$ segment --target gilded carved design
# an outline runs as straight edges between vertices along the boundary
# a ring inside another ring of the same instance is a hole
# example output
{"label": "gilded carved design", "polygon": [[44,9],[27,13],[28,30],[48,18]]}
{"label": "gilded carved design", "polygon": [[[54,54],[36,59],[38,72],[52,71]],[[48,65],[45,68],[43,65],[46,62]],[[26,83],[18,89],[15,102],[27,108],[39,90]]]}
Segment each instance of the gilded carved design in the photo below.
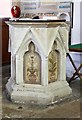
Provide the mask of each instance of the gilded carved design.
{"label": "gilded carved design", "polygon": [[54,44],[50,53],[49,52],[48,61],[48,81],[49,83],[54,82],[57,80],[58,72],[58,58],[57,55],[58,57],[57,53],[58,54],[55,50],[54,47],[55,49],[55,44]]}
{"label": "gilded carved design", "polygon": [[41,59],[38,53],[35,52],[35,46],[33,42],[32,41],[29,45],[29,51],[26,52],[24,56],[24,77],[25,83],[32,84],[40,84],[41,74],[40,76],[41,70]]}

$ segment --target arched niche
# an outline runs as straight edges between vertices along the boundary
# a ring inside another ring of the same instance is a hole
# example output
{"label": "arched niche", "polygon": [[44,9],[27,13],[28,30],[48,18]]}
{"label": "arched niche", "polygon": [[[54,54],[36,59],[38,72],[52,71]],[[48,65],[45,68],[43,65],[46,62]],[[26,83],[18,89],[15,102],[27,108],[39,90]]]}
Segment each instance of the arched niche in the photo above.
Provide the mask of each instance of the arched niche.
{"label": "arched niche", "polygon": [[27,84],[41,84],[41,58],[39,54],[35,51],[35,46],[33,42],[31,41],[28,46],[28,50],[29,51],[25,52],[24,56],[23,60],[24,58],[23,65],[23,70],[24,82]]}
{"label": "arched niche", "polygon": [[69,13],[63,12],[59,13],[58,13],[57,17],[60,19],[65,19],[66,21],[70,21],[70,17]]}
{"label": "arched niche", "polygon": [[48,83],[54,82],[58,80],[59,64],[59,53],[56,49],[57,44],[58,43],[54,42],[51,50],[48,57]]}

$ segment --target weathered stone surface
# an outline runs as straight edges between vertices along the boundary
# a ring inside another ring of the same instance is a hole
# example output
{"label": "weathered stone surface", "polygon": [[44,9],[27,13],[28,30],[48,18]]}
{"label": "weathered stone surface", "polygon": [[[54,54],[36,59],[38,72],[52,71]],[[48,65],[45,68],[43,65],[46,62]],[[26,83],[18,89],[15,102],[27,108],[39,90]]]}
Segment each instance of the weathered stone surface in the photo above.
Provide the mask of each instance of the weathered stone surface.
{"label": "weathered stone surface", "polygon": [[6,74],[5,71],[3,77],[5,76],[5,78],[3,78],[3,114],[3,118],[6,118],[3,120],[7,120],[7,118],[9,118],[13,120],[15,118],[17,120],[19,119],[17,118],[22,118],[24,120],[30,118],[35,118],[35,119],[39,118],[43,119],[41,118],[54,118],[54,120],[56,120],[58,119],[56,118],[60,118],[57,120],[71,120],[70,118],[72,118],[72,120],[77,120],[81,120],[79,119],[80,117],[80,113],[82,114],[82,108],[80,112],[80,106],[81,106],[80,101],[82,102],[82,99],[80,100],[80,81],[78,80],[73,81],[70,86],[71,86],[73,93],[72,91],[72,96],[68,97],[68,98],[63,100],[63,99],[57,102],[57,100],[54,104],[47,106],[40,106],[30,105],[32,106],[28,105],[20,104],[15,104],[10,101],[6,98],[5,89],[5,84],[8,80],[9,75],[8,70],[7,70]]}
{"label": "weathered stone surface", "polygon": [[11,61],[11,76],[6,85],[7,95],[13,102],[18,103],[35,104],[39,105],[39,104],[43,105],[47,105],[51,104],[60,99],[69,96],[72,92],[72,91],[68,84],[66,80],[66,54],[68,51],[68,34],[69,32],[67,28],[70,26],[64,22],[49,21],[37,22],[32,21],[30,22],[14,22],[8,21],[9,29],[9,33],[10,37],[9,41],[11,44],[10,43]]}

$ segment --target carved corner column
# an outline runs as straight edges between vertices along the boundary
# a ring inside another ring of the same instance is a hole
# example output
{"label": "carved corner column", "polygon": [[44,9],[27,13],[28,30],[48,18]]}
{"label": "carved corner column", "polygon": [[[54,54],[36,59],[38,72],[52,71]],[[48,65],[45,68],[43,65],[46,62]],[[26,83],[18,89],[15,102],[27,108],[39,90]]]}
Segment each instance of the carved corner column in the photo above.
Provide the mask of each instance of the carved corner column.
{"label": "carved corner column", "polygon": [[[61,65],[60,69],[61,79],[59,80],[66,81],[66,53],[61,53],[62,55],[61,54],[62,58],[60,62],[61,62],[61,64],[60,67]],[[63,75],[63,73],[64,73],[64,74]]]}
{"label": "carved corner column", "polygon": [[12,54],[11,57],[11,77],[15,82],[16,76],[16,59],[15,55]]}
{"label": "carved corner column", "polygon": [[23,58],[19,57],[21,56],[16,55],[16,84],[23,84],[24,80],[23,82]]}
{"label": "carved corner column", "polygon": [[11,29],[12,28],[10,32],[11,34],[11,77],[6,85],[6,89],[12,101],[16,103],[34,104],[41,105],[49,105],[58,100],[62,98],[64,98],[70,95],[72,91],[68,84],[66,80],[66,55],[68,47],[67,42],[68,44],[68,35],[67,37],[68,32],[66,28],[66,24],[62,22],[54,22],[56,21],[50,22],[46,21],[48,22],[42,21],[44,22],[7,22]]}
{"label": "carved corner column", "polygon": [[42,63],[42,67],[41,74],[42,78],[40,79],[42,79],[41,83],[43,86],[47,86],[48,84],[48,58],[46,56],[44,59],[43,57]]}

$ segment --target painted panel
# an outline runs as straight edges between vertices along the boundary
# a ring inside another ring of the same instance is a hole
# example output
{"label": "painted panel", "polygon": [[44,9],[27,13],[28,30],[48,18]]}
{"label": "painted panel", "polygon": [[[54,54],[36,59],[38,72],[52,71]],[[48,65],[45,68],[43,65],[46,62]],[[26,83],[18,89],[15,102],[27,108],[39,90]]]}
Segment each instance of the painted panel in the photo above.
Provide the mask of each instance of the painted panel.
{"label": "painted panel", "polygon": [[24,79],[25,83],[32,84],[40,84],[41,78],[41,74],[40,76],[41,72],[41,59],[38,53],[35,52],[35,45],[33,43],[32,41],[29,45],[29,51],[26,52],[24,56],[24,71],[23,69],[24,73],[23,76],[24,74]]}

